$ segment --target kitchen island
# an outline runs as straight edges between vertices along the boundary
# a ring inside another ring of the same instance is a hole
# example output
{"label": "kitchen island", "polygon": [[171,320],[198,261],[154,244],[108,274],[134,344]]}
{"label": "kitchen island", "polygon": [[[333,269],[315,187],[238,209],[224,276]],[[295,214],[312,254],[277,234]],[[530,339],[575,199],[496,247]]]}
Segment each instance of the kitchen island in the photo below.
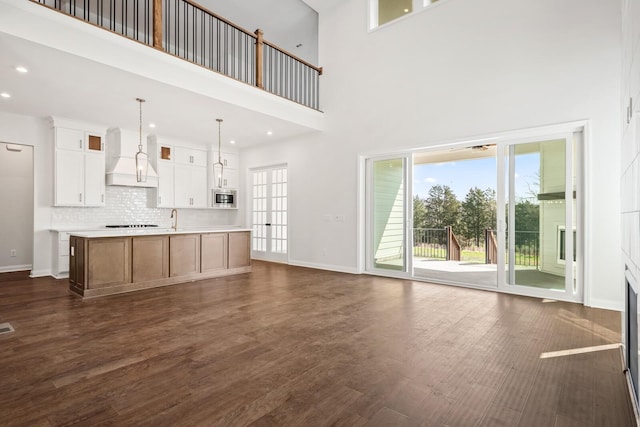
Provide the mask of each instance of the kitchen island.
{"label": "kitchen island", "polygon": [[250,230],[233,227],[228,228],[174,229],[137,229],[70,232],[69,257],[69,283],[71,292],[84,298],[95,297],[187,282],[203,279],[251,272],[250,241]]}

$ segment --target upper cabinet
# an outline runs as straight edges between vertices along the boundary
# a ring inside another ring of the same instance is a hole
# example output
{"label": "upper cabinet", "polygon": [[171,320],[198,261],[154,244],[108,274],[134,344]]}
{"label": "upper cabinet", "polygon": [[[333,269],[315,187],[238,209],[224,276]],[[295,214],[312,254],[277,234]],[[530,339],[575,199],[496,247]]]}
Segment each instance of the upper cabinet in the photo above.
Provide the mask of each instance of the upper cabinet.
{"label": "upper cabinet", "polygon": [[54,131],[55,154],[54,175],[54,206],[105,206],[105,178],[104,129],[99,129],[91,125],[86,125],[61,119],[51,119]]}
{"label": "upper cabinet", "polygon": [[[239,158],[237,153],[212,151],[211,150],[209,163],[211,164],[210,173],[210,189],[212,190],[217,188],[234,189],[238,189],[238,176]],[[222,163],[223,167],[220,168],[219,161]],[[213,206],[212,201],[209,205]],[[213,193],[210,190],[210,195]]]}
{"label": "upper cabinet", "polygon": [[206,167],[207,163],[207,152],[204,150],[189,148],[179,147],[175,147],[175,162],[178,164],[182,164],[195,166]]}
{"label": "upper cabinet", "polygon": [[185,146],[186,144],[153,135],[148,138],[148,147],[151,163],[158,173],[158,188],[155,195],[155,199],[151,198],[151,205],[155,207],[170,208],[207,208],[207,151]]}
{"label": "upper cabinet", "polygon": [[164,141],[154,135],[148,137],[148,145],[149,161],[156,171],[158,175],[158,184],[157,191],[150,198],[150,202],[152,207],[171,208],[175,207],[174,180],[175,168],[174,164],[175,150],[174,146]]}

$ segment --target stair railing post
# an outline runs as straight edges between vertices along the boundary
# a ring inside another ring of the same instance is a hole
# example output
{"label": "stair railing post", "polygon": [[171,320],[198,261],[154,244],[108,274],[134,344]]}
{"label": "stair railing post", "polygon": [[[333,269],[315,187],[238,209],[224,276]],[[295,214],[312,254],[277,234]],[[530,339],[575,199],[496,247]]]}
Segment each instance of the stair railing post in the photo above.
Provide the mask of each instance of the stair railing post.
{"label": "stair railing post", "polygon": [[163,50],[162,41],[162,0],[153,0],[153,47],[160,50]]}
{"label": "stair railing post", "polygon": [[258,28],[255,32],[257,37],[256,42],[256,86],[259,88],[264,89],[263,78],[263,56],[264,50],[263,31]]}
{"label": "stair railing post", "polygon": [[452,232],[450,226],[446,226],[445,228],[446,234],[446,260],[451,260],[451,251],[452,241],[451,236]]}

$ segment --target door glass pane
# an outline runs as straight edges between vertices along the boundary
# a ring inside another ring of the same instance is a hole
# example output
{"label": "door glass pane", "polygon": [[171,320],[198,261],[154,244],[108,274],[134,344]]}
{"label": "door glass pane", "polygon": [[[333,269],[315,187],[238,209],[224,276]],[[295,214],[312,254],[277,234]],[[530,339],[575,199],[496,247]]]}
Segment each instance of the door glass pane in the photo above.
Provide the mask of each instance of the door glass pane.
{"label": "door glass pane", "polygon": [[506,210],[508,229],[506,234],[508,275],[507,283],[539,288],[559,290],[565,290],[565,251],[569,242],[566,237],[566,203],[565,199],[566,181],[566,141],[562,139],[514,145],[509,149],[509,191]]}
{"label": "door glass pane", "polygon": [[267,171],[258,171],[253,172],[252,189],[253,206],[252,225],[252,251],[266,251],[267,231],[266,222],[267,224],[267,196],[266,192],[267,188]]}
{"label": "door glass pane", "polygon": [[372,245],[373,264],[374,268],[392,270],[405,271],[405,213],[404,209],[405,201],[405,184],[404,163],[403,159],[378,160],[373,162],[372,212],[373,240]]}
{"label": "door glass pane", "polygon": [[286,233],[287,223],[286,218],[287,206],[286,187],[287,189],[286,169],[276,169],[271,171],[271,204],[272,208],[271,221],[272,226],[271,247],[271,252],[285,254],[287,251],[287,240]]}

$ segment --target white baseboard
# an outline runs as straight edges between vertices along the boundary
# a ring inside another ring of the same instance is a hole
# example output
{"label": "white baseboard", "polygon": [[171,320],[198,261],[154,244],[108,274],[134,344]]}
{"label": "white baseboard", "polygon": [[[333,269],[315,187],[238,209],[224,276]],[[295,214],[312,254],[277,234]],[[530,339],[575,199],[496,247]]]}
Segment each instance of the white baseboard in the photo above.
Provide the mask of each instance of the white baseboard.
{"label": "white baseboard", "polygon": [[289,265],[317,269],[339,272],[351,274],[360,274],[360,272],[355,268],[334,265],[315,263],[313,263],[302,261],[293,260],[289,259]]}
{"label": "white baseboard", "polygon": [[604,309],[622,312],[624,309],[624,302],[600,299],[591,297],[589,303],[589,307]]}
{"label": "white baseboard", "polygon": [[0,267],[0,273],[15,272],[20,271],[31,270],[32,264],[27,264],[29,265],[14,265],[10,266]]}
{"label": "white baseboard", "polygon": [[50,270],[42,270],[36,271],[38,270],[32,270],[30,274],[30,277],[33,278],[39,277],[52,276],[52,274]]}

